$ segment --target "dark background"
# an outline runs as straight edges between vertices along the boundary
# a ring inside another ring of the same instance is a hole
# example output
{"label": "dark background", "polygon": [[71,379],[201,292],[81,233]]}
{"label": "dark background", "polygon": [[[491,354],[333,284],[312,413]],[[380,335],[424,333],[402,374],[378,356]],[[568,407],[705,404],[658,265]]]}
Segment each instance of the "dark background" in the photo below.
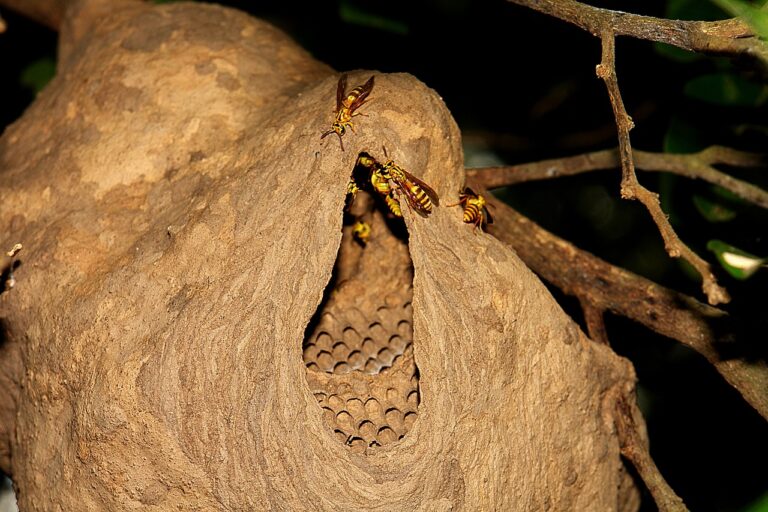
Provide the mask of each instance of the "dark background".
{"label": "dark background", "polygon": [[[616,130],[604,85],[594,74],[601,55],[599,40],[571,25],[502,1],[440,0],[339,1],[303,2],[285,0],[278,2],[220,1],[280,26],[319,59],[342,71],[359,68],[412,73],[441,94],[462,129],[468,166],[518,163],[616,147]],[[608,316],[606,325],[613,348],[635,364],[639,378],[639,400],[647,420],[653,457],[665,478],[693,511],[768,511],[768,426],[703,358],[678,344],[625,319]],[[617,71],[626,107],[637,127],[631,133],[634,148],[652,151],[691,152],[717,143],[752,152],[768,149],[768,88],[752,74],[748,64],[701,56],[645,41],[621,38],[617,42]],[[618,199],[619,170],[500,189],[496,194],[548,229],[612,263],[703,300],[697,278],[685,264],[667,257],[657,230],[642,206]],[[739,341],[750,357],[765,357],[768,332],[768,268],[743,281],[730,277],[706,245],[715,238],[761,257],[768,257],[768,216],[765,211],[736,199],[714,187],[670,175],[639,173],[640,182],[662,194],[662,204],[682,239],[714,265],[719,279],[734,297],[725,308],[746,327]],[[4,10],[8,30],[0,36],[2,63],[0,128],[16,120],[55,71],[56,33]],[[648,15],[689,19],[720,19],[728,16],[705,0],[626,0],[591,4]],[[766,168],[728,171],[768,189]],[[552,290],[565,309],[581,322],[577,301]],[[642,510],[656,510],[651,497],[646,492]]]}

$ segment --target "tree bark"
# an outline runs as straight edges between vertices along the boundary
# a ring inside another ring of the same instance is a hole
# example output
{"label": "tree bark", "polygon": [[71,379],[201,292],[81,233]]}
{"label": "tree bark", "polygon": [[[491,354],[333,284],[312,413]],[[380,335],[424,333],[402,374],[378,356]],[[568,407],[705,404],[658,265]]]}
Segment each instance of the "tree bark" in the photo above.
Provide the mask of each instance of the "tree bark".
{"label": "tree bark", "polygon": [[[398,238],[396,222],[376,212],[372,241],[364,248],[354,246],[343,216],[347,181],[360,151],[388,156],[434,187],[446,203],[455,202],[464,175],[459,131],[436,93],[409,75],[353,72],[349,84],[377,77],[371,100],[341,149],[334,138],[319,139],[331,122],[338,76],[268,24],[211,4],[80,3],[61,23],[61,59],[56,78],[0,140],[0,240],[8,246],[23,242],[14,288],[0,295],[7,354],[0,375],[11,391],[1,405],[0,460],[14,479],[21,510],[244,510],[635,510],[639,497],[622,464],[614,420],[615,402],[633,393],[634,374],[630,364],[583,334],[513,251],[489,235],[475,235],[457,209],[438,207],[426,220],[404,209],[409,244]],[[377,373],[324,371],[310,366],[323,333],[334,339],[369,328],[371,340],[390,339],[389,322],[408,338],[398,363]],[[413,390],[388,425],[395,437],[355,408],[358,399],[372,419],[386,399],[398,404],[398,379],[407,379]],[[312,332],[314,316],[327,311],[339,325]],[[354,450],[354,436],[338,426],[348,412],[364,450]],[[379,430],[366,438],[367,420]],[[399,377],[397,364],[414,366]]]}

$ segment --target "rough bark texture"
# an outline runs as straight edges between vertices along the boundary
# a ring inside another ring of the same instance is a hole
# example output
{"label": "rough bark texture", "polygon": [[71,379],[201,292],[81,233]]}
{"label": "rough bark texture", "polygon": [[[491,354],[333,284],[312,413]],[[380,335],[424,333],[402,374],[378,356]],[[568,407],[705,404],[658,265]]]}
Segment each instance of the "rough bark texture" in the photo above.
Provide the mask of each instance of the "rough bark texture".
{"label": "rough bark texture", "polygon": [[[614,424],[615,401],[633,391],[634,375],[628,363],[588,340],[508,246],[463,224],[458,209],[437,208],[429,219],[407,215],[409,250],[393,249],[378,259],[378,267],[363,252],[396,243],[386,223],[374,223],[374,238],[358,257],[369,262],[337,270],[359,294],[341,286],[325,295],[341,243],[346,184],[359,150],[380,156],[382,144],[391,158],[435,187],[446,202],[454,202],[464,176],[459,133],[440,97],[409,75],[380,75],[356,132],[345,136],[345,153],[334,138],[320,140],[330,123],[337,77],[274,28],[234,11],[200,4],[111,4],[109,11],[86,6],[64,22],[58,76],[0,140],[0,242],[24,244],[16,287],[0,296],[0,317],[6,325],[7,351],[21,355],[5,359],[3,377],[19,400],[5,400],[1,452],[18,490],[21,510],[635,510],[639,495],[623,469]],[[412,316],[412,343],[403,349],[418,369],[416,401],[403,410],[419,417],[379,446],[356,453],[323,419],[322,399],[314,387],[336,375],[305,366],[312,338],[307,328],[319,307],[339,312],[391,286],[395,293],[391,303]],[[358,84],[371,72],[352,72],[349,83]],[[412,307],[396,302],[412,293]]]}

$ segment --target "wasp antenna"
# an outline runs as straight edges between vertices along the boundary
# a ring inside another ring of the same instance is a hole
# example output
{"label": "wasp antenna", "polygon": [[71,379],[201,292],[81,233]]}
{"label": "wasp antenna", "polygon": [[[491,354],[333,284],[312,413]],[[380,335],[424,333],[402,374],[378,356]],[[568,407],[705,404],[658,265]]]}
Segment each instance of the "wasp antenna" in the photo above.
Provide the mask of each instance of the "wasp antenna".
{"label": "wasp antenna", "polygon": [[386,158],[388,159],[389,158],[387,152],[386,148],[387,147],[383,146],[382,147],[385,157]]}
{"label": "wasp antenna", "polygon": [[321,139],[323,139],[328,135],[334,132],[333,130],[329,130],[321,135]]}
{"label": "wasp antenna", "polygon": [[343,143],[343,139],[341,135],[337,133],[337,134],[339,138],[341,149],[342,151],[346,151],[344,149]]}

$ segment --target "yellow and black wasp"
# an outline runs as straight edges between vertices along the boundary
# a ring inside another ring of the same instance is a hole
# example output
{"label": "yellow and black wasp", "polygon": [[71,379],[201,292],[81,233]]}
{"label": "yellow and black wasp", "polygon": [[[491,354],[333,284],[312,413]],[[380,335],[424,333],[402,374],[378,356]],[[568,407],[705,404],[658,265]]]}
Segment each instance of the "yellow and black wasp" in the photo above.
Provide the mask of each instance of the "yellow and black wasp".
{"label": "yellow and black wasp", "polygon": [[352,226],[352,233],[354,238],[361,246],[365,247],[367,244],[370,238],[372,230],[371,224],[363,220],[359,220]]}
{"label": "yellow and black wasp", "polygon": [[347,75],[343,74],[339,79],[337,87],[335,118],[330,129],[321,135],[321,140],[332,133],[336,133],[338,135],[342,151],[344,150],[342,138],[348,128],[354,132],[352,118],[359,115],[365,115],[355,111],[368,101],[367,98],[373,89],[374,83],[374,77],[372,76],[362,85],[355,88],[346,94]]}
{"label": "yellow and black wasp", "polygon": [[402,217],[402,212],[399,197],[405,197],[407,205],[421,215],[425,217],[431,213],[434,205],[439,205],[439,198],[437,194],[430,186],[395,164],[393,160],[388,160],[385,164],[381,164],[367,153],[361,153],[358,159],[356,169],[366,169],[368,175],[364,182],[358,170],[357,176],[353,171],[353,176],[348,189],[352,194],[363,184],[369,182],[374,191],[382,196],[391,212],[398,217]]}
{"label": "yellow and black wasp", "polygon": [[479,226],[482,232],[486,230],[488,224],[493,224],[493,219],[488,208],[490,205],[482,195],[476,194],[470,187],[465,187],[463,192],[459,193],[459,202],[448,206],[463,206],[463,222],[474,224],[473,233]]}
{"label": "yellow and black wasp", "polygon": [[395,186],[394,192],[405,197],[407,205],[421,215],[425,217],[429,215],[433,209],[433,205],[439,205],[439,198],[436,192],[427,184],[395,164],[391,159],[381,166],[381,175],[388,178]]}

